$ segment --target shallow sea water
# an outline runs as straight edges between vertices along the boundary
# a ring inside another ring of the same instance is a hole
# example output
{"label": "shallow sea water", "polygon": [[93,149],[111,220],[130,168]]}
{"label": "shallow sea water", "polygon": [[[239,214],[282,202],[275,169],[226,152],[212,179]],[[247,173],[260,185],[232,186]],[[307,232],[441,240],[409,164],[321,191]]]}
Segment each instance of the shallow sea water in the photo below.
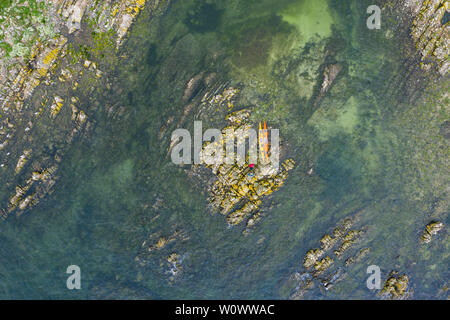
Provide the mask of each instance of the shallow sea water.
{"label": "shallow sea water", "polygon": [[[310,249],[317,247],[323,234],[330,232],[340,219],[361,211],[360,225],[369,227],[367,234],[357,248],[368,247],[372,250],[367,258],[346,269],[347,277],[328,292],[316,286],[304,297],[308,299],[376,299],[376,294],[366,288],[366,267],[373,264],[381,266],[383,281],[391,270],[408,274],[414,298],[437,298],[448,277],[448,238],[445,233],[428,247],[419,245],[420,233],[431,218],[446,219],[446,208],[436,214],[433,205],[446,195],[445,158],[448,153],[448,142],[439,135],[440,116],[430,116],[435,108],[434,89],[416,68],[414,59],[404,57],[410,45],[403,27],[370,31],[365,26],[367,1],[272,1],[198,1],[172,1],[162,14],[150,17],[147,9],[137,20],[120,54],[127,57],[108,74],[113,83],[112,89],[98,88],[96,95],[82,102],[86,111],[93,102],[105,107],[87,113],[93,125],[92,131],[75,141],[59,167],[56,190],[37,206],[19,218],[13,218],[0,225],[0,298],[95,298],[284,299],[290,294],[288,279],[294,272],[301,272],[303,255]],[[181,101],[187,81],[201,72],[215,73],[224,81],[241,90],[236,106],[251,106],[254,123],[263,119],[279,130],[283,140],[283,157],[293,158],[297,164],[283,187],[265,200],[263,206],[264,216],[252,233],[244,238],[241,227],[228,228],[224,217],[207,210],[207,188],[188,176],[187,169],[174,166],[167,155],[171,132],[178,125],[192,130],[194,120],[203,120],[203,128],[224,126],[226,110],[209,110],[197,116],[194,111],[181,121],[185,105]],[[135,260],[145,239],[152,234],[168,237],[177,229],[190,238],[184,241],[180,239],[148,257],[148,265],[140,266]],[[342,70],[331,89],[318,101],[323,66],[331,63],[341,64]],[[82,290],[69,291],[66,287],[66,267],[73,264],[80,266],[82,274]],[[173,251],[183,256],[183,272],[171,282],[167,257]],[[160,140],[160,129],[172,115],[175,119]],[[433,153],[431,165],[422,159],[423,153]],[[107,112],[111,108],[122,111],[114,117]],[[162,199],[162,205],[155,209],[158,199]],[[314,175],[306,174],[312,166]]]}

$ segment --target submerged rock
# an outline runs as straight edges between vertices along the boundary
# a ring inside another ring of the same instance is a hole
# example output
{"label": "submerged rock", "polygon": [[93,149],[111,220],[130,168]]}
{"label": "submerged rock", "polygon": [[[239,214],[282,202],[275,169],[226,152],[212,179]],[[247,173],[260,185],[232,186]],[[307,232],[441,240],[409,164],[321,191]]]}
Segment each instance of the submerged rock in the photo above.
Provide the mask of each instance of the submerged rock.
{"label": "submerged rock", "polygon": [[174,282],[180,275],[182,271],[182,265],[183,257],[179,255],[180,254],[174,252],[170,254],[167,258],[167,262],[169,266],[169,270],[166,272],[170,274],[169,278],[169,282]]}
{"label": "submerged rock", "polygon": [[446,138],[446,139],[450,139],[450,121],[447,120],[442,123],[440,127],[440,134]]}
{"label": "submerged rock", "polygon": [[316,106],[319,103],[325,94],[330,88],[341,71],[342,69],[341,65],[337,64],[331,64],[327,66],[326,66],[323,73],[323,79],[320,92],[315,102]]}
{"label": "submerged rock", "polygon": [[[297,277],[299,281],[294,291],[290,296],[290,299],[301,299],[309,289],[314,287],[313,283],[318,283],[325,291],[329,290],[346,277],[346,271],[349,266],[354,263],[359,262],[370,252],[370,248],[363,248],[358,251],[347,253],[355,245],[361,240],[365,232],[365,228],[351,229],[359,220],[359,213],[356,214],[341,221],[334,227],[333,232],[325,234],[320,240],[321,247],[307,251],[303,259],[302,265],[304,269],[301,277]],[[347,259],[344,262],[342,258],[347,254]],[[331,250],[337,246],[336,250]]]}
{"label": "submerged rock", "polygon": [[182,103],[185,103],[191,100],[195,95],[198,91],[202,84],[204,71],[203,73],[202,71],[201,73],[197,75],[190,79],[186,86],[182,99]]}
{"label": "submerged rock", "polygon": [[154,233],[149,235],[146,240],[142,243],[140,251],[136,257],[135,260],[139,265],[144,266],[147,264],[150,258],[155,252],[159,251],[163,251],[172,245],[176,241],[185,241],[189,239],[188,235],[184,231],[176,230],[167,236],[163,236],[158,233]]}
{"label": "submerged rock", "polygon": [[299,274],[301,273],[295,273],[291,278],[290,280],[292,280],[297,283],[293,292],[289,297],[290,300],[298,300],[302,299],[305,294],[311,289],[315,286],[315,281],[314,283],[312,276],[308,273]]}
{"label": "submerged rock", "polygon": [[363,248],[354,256],[349,257],[345,262],[345,266],[349,266],[350,265],[358,262],[362,260],[366,255],[370,253],[370,248]]}

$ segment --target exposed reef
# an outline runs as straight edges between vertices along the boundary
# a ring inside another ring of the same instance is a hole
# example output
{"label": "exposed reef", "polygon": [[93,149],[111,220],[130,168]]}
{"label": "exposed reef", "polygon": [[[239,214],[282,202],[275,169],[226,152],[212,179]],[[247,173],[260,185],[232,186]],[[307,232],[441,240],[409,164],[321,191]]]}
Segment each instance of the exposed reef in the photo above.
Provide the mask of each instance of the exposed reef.
{"label": "exposed reef", "polygon": [[421,56],[421,66],[424,70],[428,70],[435,64],[437,64],[437,68],[442,75],[447,74],[450,69],[450,62],[448,58],[450,51],[450,26],[449,21],[444,18],[450,14],[450,8],[449,1],[445,0],[412,0],[404,2],[404,6],[408,8],[412,11],[414,17],[411,28],[411,35]]}
{"label": "exposed reef", "polygon": [[[20,214],[26,209],[37,203],[51,188],[57,178],[56,172],[65,150],[75,137],[89,129],[88,115],[93,112],[92,107],[89,111],[79,97],[88,94],[103,80],[104,72],[98,67],[108,68],[108,62],[119,58],[117,52],[133,22],[146,5],[146,0],[98,1],[81,0],[35,1],[27,1],[31,11],[26,10],[25,1],[15,0],[0,12],[1,25],[0,30],[0,50],[2,57],[0,61],[0,177],[4,183],[2,193],[16,190],[8,200],[0,198],[1,217],[4,219],[13,212]],[[152,1],[150,11],[157,10],[164,1]],[[22,32],[30,32],[30,37],[13,38],[12,35]],[[38,179],[35,172],[49,172],[42,179]]]}
{"label": "exposed reef", "polygon": [[400,274],[396,271],[392,271],[389,275],[382,289],[379,294],[382,298],[386,299],[390,299],[399,300],[407,298],[411,293],[408,286],[409,282],[408,276],[404,274]]}
{"label": "exposed reef", "polygon": [[282,289],[289,298],[294,300],[303,299],[305,294],[311,289],[317,285],[321,288],[327,291],[346,277],[346,271],[349,266],[360,261],[365,258],[370,251],[370,248],[365,247],[358,250],[352,250],[363,238],[366,233],[367,228],[363,226],[355,229],[354,225],[358,223],[361,212],[358,212],[340,221],[333,229],[332,232],[325,234],[320,240],[320,247],[309,250],[303,257],[302,265],[302,269],[290,276],[290,277]]}
{"label": "exposed reef", "polygon": [[[224,163],[218,164],[209,164],[205,159],[205,154],[226,154],[226,140],[231,139],[235,150],[239,142],[245,142],[249,137],[249,131],[253,126],[249,120],[251,109],[242,109],[231,113],[226,116],[228,123],[222,130],[223,141],[206,142],[203,146],[200,157],[204,161],[204,165],[211,170],[215,177],[214,181],[209,188],[209,203],[213,211],[219,211],[222,215],[226,216],[226,220],[230,226],[236,226],[246,220],[245,234],[251,231],[255,224],[261,217],[260,207],[264,198],[282,186],[288,177],[288,171],[294,168],[295,162],[291,159],[286,159],[278,170],[271,162],[265,161],[260,157],[257,163],[250,167],[248,151],[244,161],[237,159],[231,164]],[[203,103],[209,104],[210,108],[221,108],[225,105],[229,111],[234,108],[234,97],[239,91],[233,88],[226,88],[220,93],[216,94],[209,98],[206,94]]]}
{"label": "exposed reef", "polygon": [[433,236],[443,229],[444,225],[442,222],[432,221],[426,226],[424,231],[423,231],[420,239],[425,243],[430,243],[433,237]]}

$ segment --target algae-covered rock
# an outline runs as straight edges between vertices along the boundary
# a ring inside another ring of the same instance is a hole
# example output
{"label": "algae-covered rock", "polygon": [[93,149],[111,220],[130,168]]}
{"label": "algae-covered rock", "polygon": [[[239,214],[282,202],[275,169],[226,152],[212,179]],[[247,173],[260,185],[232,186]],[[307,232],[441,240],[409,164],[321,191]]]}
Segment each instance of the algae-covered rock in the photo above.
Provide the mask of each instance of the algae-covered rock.
{"label": "algae-covered rock", "polygon": [[409,281],[408,276],[404,274],[400,274],[396,271],[392,271],[389,275],[382,289],[379,294],[382,298],[393,299],[404,299],[408,297],[409,293],[408,287]]}
{"label": "algae-covered rock", "polygon": [[420,239],[425,243],[429,243],[432,239],[432,236],[437,234],[437,233],[443,229],[444,225],[442,222],[432,221],[425,227],[425,229],[422,234]]}

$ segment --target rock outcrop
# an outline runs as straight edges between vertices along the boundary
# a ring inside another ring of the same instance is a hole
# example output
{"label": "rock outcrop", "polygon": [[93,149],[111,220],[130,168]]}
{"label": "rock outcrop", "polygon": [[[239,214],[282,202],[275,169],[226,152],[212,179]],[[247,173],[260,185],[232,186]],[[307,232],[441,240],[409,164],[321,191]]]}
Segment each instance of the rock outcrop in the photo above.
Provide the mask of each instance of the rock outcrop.
{"label": "rock outcrop", "polygon": [[442,222],[434,221],[432,221],[426,226],[424,231],[423,231],[420,239],[425,243],[430,243],[433,237],[433,236],[443,229],[444,225]]}
{"label": "rock outcrop", "polygon": [[[359,262],[370,252],[370,248],[362,248],[358,250],[350,250],[361,241],[366,231],[365,227],[353,228],[358,221],[360,213],[356,213],[338,223],[331,233],[325,234],[320,240],[320,247],[309,250],[303,257],[302,266],[304,268],[290,277],[286,286],[288,286],[286,294],[292,300],[302,299],[307,292],[317,285],[327,291],[346,277],[346,269],[352,264]],[[288,288],[296,286],[293,290]]]}
{"label": "rock outcrop", "polygon": [[[249,119],[251,109],[243,109],[227,114],[228,125],[222,129],[222,141],[207,142],[203,146],[200,157],[206,167],[210,169],[216,178],[209,188],[209,202],[213,211],[219,211],[222,215],[226,216],[226,220],[230,226],[237,226],[246,220],[245,234],[249,232],[261,217],[260,207],[264,198],[282,186],[288,177],[288,171],[294,168],[295,162],[291,159],[285,160],[279,170],[270,163],[261,159],[250,167],[248,151],[243,161],[239,161],[238,157],[230,163],[209,163],[206,159],[206,154],[226,154],[226,139],[232,140],[235,151],[239,142],[249,138],[249,133],[253,126]],[[233,88],[227,88],[215,95],[207,101],[214,108],[226,106],[230,111],[234,106],[234,97],[239,91]]]}
{"label": "rock outcrop", "polygon": [[[94,1],[88,0],[44,0],[28,1],[33,13],[28,19],[26,15],[27,11],[21,12],[23,5],[21,0],[14,0],[9,7],[0,10],[0,51],[1,55],[0,64],[0,179],[7,185],[16,186],[9,201],[0,204],[2,219],[14,212],[20,214],[35,203],[54,183],[56,177],[55,173],[64,151],[60,148],[51,152],[55,155],[51,157],[38,150],[46,148],[42,138],[34,139],[34,135],[40,135],[35,130],[55,131],[49,149],[53,149],[55,145],[69,145],[75,136],[89,127],[87,110],[81,110],[76,91],[81,82],[95,83],[95,79],[101,79],[103,74],[95,62],[98,49],[108,50],[114,54],[116,49],[122,44],[132,23],[145,7],[147,0]],[[52,167],[51,179],[32,180],[33,172]],[[85,40],[86,35],[81,35],[83,28],[88,28],[92,37],[93,48],[73,44]],[[68,108],[72,121],[70,126],[58,126],[64,108]],[[9,35],[29,31],[31,37],[22,37],[20,43],[13,39]],[[160,1],[153,1],[150,9],[157,9]],[[34,95],[38,89],[40,98]],[[17,54],[19,47],[24,49]],[[37,188],[37,182],[43,186]]]}
{"label": "rock outcrop", "polygon": [[437,68],[442,75],[447,74],[450,69],[450,62],[448,58],[450,51],[450,25],[447,17],[450,13],[450,2],[446,0],[416,0],[405,2],[405,6],[410,7],[415,16],[411,29],[411,34],[421,55],[421,67],[426,70],[429,70],[433,64],[437,64]]}
{"label": "rock outcrop", "polygon": [[411,293],[408,286],[409,282],[408,276],[404,274],[400,274],[396,271],[392,271],[389,275],[383,287],[383,288],[379,294],[382,298],[386,299],[401,300],[407,298]]}

